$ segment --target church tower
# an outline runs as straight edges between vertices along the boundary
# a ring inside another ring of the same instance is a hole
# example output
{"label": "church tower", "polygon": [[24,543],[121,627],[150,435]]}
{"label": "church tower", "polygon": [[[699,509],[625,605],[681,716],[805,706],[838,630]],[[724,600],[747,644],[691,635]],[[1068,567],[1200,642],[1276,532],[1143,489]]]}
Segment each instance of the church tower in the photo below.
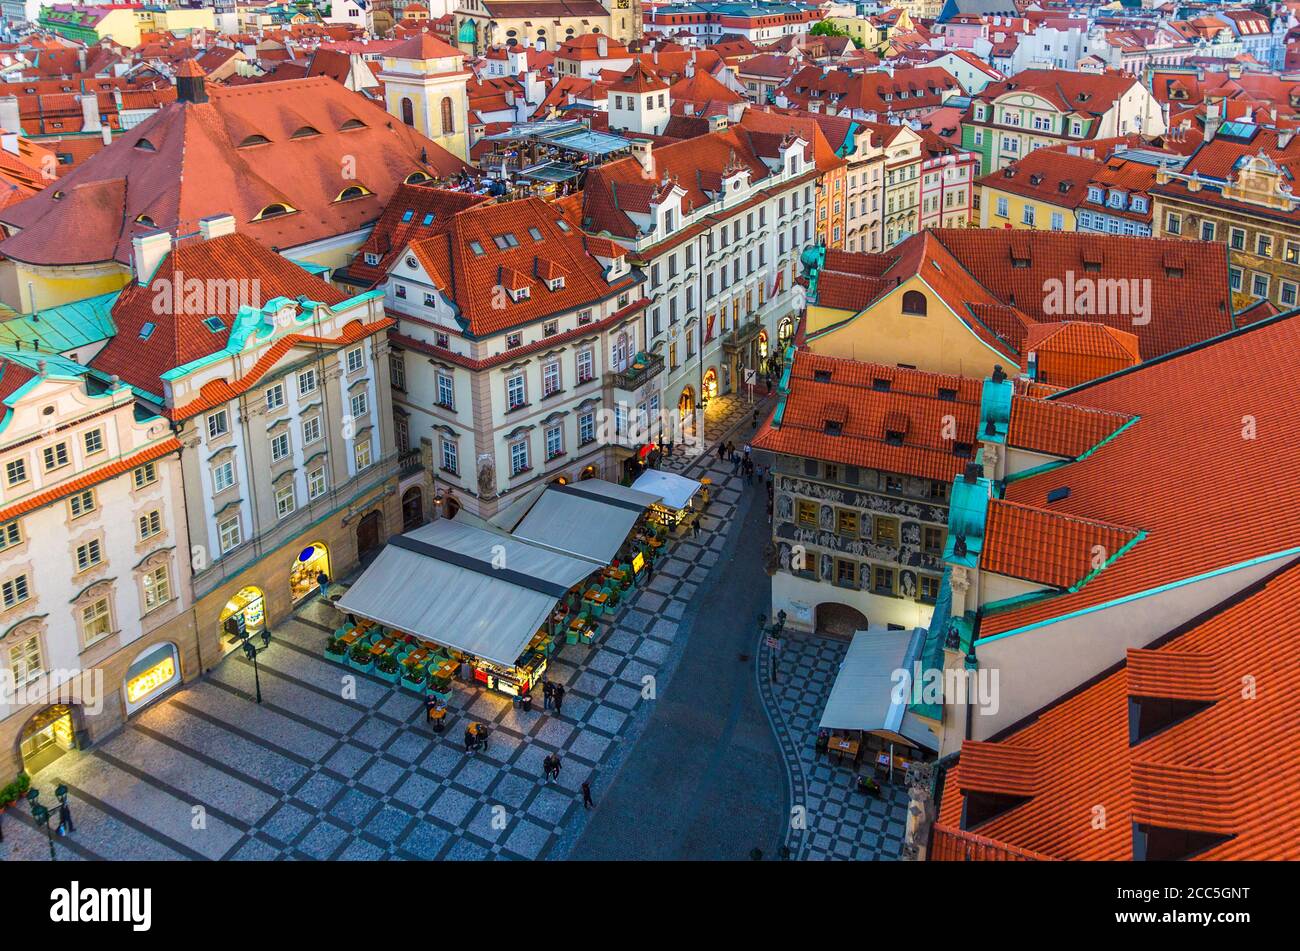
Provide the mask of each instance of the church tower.
{"label": "church tower", "polygon": [[468,132],[469,118],[467,86],[471,73],[465,66],[465,53],[425,31],[390,49],[383,57],[383,70],[378,74],[385,87],[385,107],[388,112],[463,160],[468,160]]}

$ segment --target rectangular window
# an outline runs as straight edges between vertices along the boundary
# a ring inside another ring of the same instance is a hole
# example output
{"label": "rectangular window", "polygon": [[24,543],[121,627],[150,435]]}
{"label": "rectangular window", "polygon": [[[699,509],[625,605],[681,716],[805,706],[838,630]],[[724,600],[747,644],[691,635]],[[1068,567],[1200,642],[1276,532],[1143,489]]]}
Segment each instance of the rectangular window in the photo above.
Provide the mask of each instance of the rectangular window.
{"label": "rectangular window", "polygon": [[290,483],[275,491],[274,497],[277,517],[282,519],[292,513],[295,508],[294,487],[291,481]]}
{"label": "rectangular window", "polygon": [[103,433],[101,429],[96,429],[83,434],[83,439],[86,455],[92,455],[104,450]]}
{"label": "rectangular window", "polygon": [[919,580],[919,601],[934,603],[938,600],[940,586],[941,582],[939,578],[922,575]]}
{"label": "rectangular window", "polygon": [[528,458],[528,445],[526,441],[519,441],[514,443],[510,446],[511,466],[511,471],[512,475],[516,475],[529,469]]}
{"label": "rectangular window", "polygon": [[591,381],[594,377],[594,355],[592,349],[586,349],[578,352],[576,357],[577,369],[577,377],[580,384]]}
{"label": "rectangular window", "polygon": [[54,470],[68,464],[69,460],[67,442],[62,442],[52,446],[48,446],[43,449],[44,467],[46,471]]}
{"label": "rectangular window", "polygon": [[549,396],[560,391],[560,365],[558,360],[553,360],[543,366],[542,379],[543,377],[543,396]]}
{"label": "rectangular window", "polygon": [[1215,240],[1216,228],[1216,223],[1212,221],[1203,221],[1201,227],[1201,240],[1207,241],[1211,241]]}
{"label": "rectangular window", "polygon": [[859,531],[859,517],[858,513],[851,511],[842,509],[837,511],[837,530],[839,535],[853,538],[857,538]]}
{"label": "rectangular window", "polygon": [[595,422],[593,413],[589,412],[582,414],[579,418],[579,439],[581,445],[587,445],[595,440]]}
{"label": "rectangular window", "polygon": [[207,427],[209,438],[217,438],[229,432],[229,425],[228,416],[225,410],[219,410],[208,415],[207,420]]}
{"label": "rectangular window", "polygon": [[1263,274],[1256,273],[1252,275],[1251,294],[1257,298],[1266,299],[1269,295],[1269,277]]}
{"label": "rectangular window", "polygon": [[524,406],[526,401],[525,382],[522,374],[518,374],[507,379],[507,407],[511,410]]}
{"label": "rectangular window", "polygon": [[308,473],[308,485],[309,499],[314,500],[322,496],[326,493],[328,487],[325,467],[321,466]]}
{"label": "rectangular window", "polygon": [[96,507],[96,499],[93,490],[85,490],[75,494],[69,498],[69,506],[72,518],[75,519],[95,511]]}
{"label": "rectangular window", "polygon": [[1273,251],[1273,239],[1271,235],[1265,234],[1258,234],[1257,239],[1256,254],[1262,257],[1272,257]]}
{"label": "rectangular window", "polygon": [[405,391],[406,385],[404,355],[400,352],[390,352],[389,357],[391,382],[393,387],[400,390]]}
{"label": "rectangular window", "polygon": [[285,400],[285,393],[283,383],[277,383],[269,387],[265,392],[266,405],[268,410],[274,410],[284,406]]}
{"label": "rectangular window", "polygon": [[163,565],[151,571],[146,572],[142,579],[146,613],[171,599],[169,571],[167,566]]}
{"label": "rectangular window", "polygon": [[111,615],[108,599],[99,599],[82,609],[82,629],[84,641],[87,645],[100,639],[111,633]]}
{"label": "rectangular window", "polygon": [[945,542],[946,532],[944,528],[933,526],[925,526],[922,531],[923,549],[927,552],[933,554],[937,554],[942,552]]}
{"label": "rectangular window", "polygon": [[299,396],[304,396],[314,392],[317,388],[317,376],[315,368],[308,368],[299,372],[297,379]]}
{"label": "rectangular window", "polygon": [[44,671],[39,635],[32,636],[12,646],[9,651],[9,662],[15,684],[24,685],[40,677]]}
{"label": "rectangular window", "polygon": [[313,416],[303,421],[303,434],[304,444],[308,445],[318,441],[321,437],[321,425],[319,416]]}
{"label": "rectangular window", "polygon": [[162,529],[161,518],[161,512],[158,510],[153,510],[138,517],[138,533],[141,540],[149,538],[160,533]]}
{"label": "rectangular window", "polygon": [[226,553],[237,547],[242,541],[242,533],[240,519],[237,514],[219,523],[219,541],[222,553]]}
{"label": "rectangular window", "polygon": [[800,525],[812,528],[816,528],[818,524],[818,507],[815,502],[804,500],[799,500],[797,506],[797,520]]}
{"label": "rectangular window", "polygon": [[448,409],[454,409],[455,402],[454,395],[454,382],[453,377],[449,374],[439,372],[437,375],[437,393],[438,405]]}
{"label": "rectangular window", "polygon": [[99,564],[102,560],[102,553],[99,540],[94,539],[76,548],[77,571],[84,571]]}
{"label": "rectangular window", "polygon": [[350,374],[357,372],[363,369],[365,363],[363,347],[356,347],[347,351],[346,356],[346,372]]}
{"label": "rectangular window", "polygon": [[363,390],[351,397],[350,403],[351,413],[354,420],[368,415],[369,410],[367,393]]}
{"label": "rectangular window", "polygon": [[856,562],[840,559],[836,559],[836,584],[844,587],[857,588],[858,584],[858,567]]}
{"label": "rectangular window", "polygon": [[27,600],[30,594],[28,576],[24,574],[20,574],[5,581],[0,586],[0,594],[2,594],[4,607],[8,608],[23,602]]}
{"label": "rectangular window", "polygon": [[234,483],[233,463],[230,461],[226,461],[212,468],[213,486],[214,495],[232,487]]}
{"label": "rectangular window", "polygon": [[559,332],[558,320],[551,320],[553,321],[548,321],[543,324],[543,336],[548,337],[557,335]]}
{"label": "rectangular window", "polygon": [[6,463],[6,478],[8,486],[14,486],[25,482],[27,478],[25,459],[21,458],[10,460]]}
{"label": "rectangular window", "polygon": [[892,569],[879,566],[875,566],[873,574],[873,588],[877,593],[886,594],[894,594],[894,572]]}
{"label": "rectangular window", "polygon": [[1181,215],[1171,212],[1167,214],[1166,225],[1166,232],[1172,235],[1181,235],[1182,221]]}
{"label": "rectangular window", "polygon": [[1237,228],[1230,228],[1230,236],[1229,243],[1231,248],[1235,250],[1244,250],[1246,243],[1246,233],[1243,229]]}
{"label": "rectangular window", "polygon": [[371,444],[368,439],[357,444],[354,450],[354,457],[356,469],[361,470],[366,468],[372,464]]}
{"label": "rectangular window", "polygon": [[20,522],[15,520],[0,526],[0,552],[8,550],[22,543],[22,534]]}
{"label": "rectangular window", "polygon": [[453,474],[458,474],[458,446],[456,442],[444,438],[441,442],[441,468],[446,471]]}
{"label": "rectangular window", "polygon": [[289,456],[290,452],[290,445],[288,433],[280,433],[271,438],[271,457],[273,462],[281,460]]}
{"label": "rectangular window", "polygon": [[890,517],[876,516],[874,521],[875,539],[878,544],[894,547],[898,547],[898,520]]}
{"label": "rectangular window", "polygon": [[563,454],[563,431],[561,426],[554,426],[547,429],[545,437],[547,460],[553,459]]}

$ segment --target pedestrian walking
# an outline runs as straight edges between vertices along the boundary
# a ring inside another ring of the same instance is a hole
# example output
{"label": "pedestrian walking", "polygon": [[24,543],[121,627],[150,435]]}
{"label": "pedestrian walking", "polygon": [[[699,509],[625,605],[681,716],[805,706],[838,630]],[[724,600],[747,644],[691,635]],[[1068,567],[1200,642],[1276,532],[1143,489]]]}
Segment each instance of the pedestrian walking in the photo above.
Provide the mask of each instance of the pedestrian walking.
{"label": "pedestrian walking", "polygon": [[674,447],[674,442],[670,439],[665,445],[665,454],[667,458],[671,459],[673,455]]}
{"label": "pedestrian walking", "polygon": [[700,519],[698,515],[691,523],[692,537],[698,537],[700,529]]}
{"label": "pedestrian walking", "polygon": [[583,797],[583,803],[584,809],[591,809],[594,805],[593,799],[591,793],[589,781],[584,780],[581,785],[581,789]]}
{"label": "pedestrian walking", "polygon": [[750,444],[746,443],[743,448],[743,453],[745,458],[747,459],[750,457],[752,449]]}
{"label": "pedestrian walking", "polygon": [[717,454],[719,461],[724,461],[726,452],[726,442],[720,442],[717,447]]}
{"label": "pedestrian walking", "polygon": [[548,680],[544,680],[543,685],[544,709],[550,709],[552,702],[554,685]]}
{"label": "pedestrian walking", "polygon": [[562,705],[565,693],[564,684],[556,683],[553,688],[552,695],[552,700],[556,713],[562,712]]}
{"label": "pedestrian walking", "polygon": [[765,378],[766,392],[769,397],[772,392],[772,378],[770,374]]}
{"label": "pedestrian walking", "polygon": [[754,409],[752,416],[752,425],[754,429],[757,429],[759,424],[759,413],[757,409]]}
{"label": "pedestrian walking", "polygon": [[548,754],[543,761],[543,766],[544,780],[547,784],[551,781],[552,767],[553,766],[554,754]]}
{"label": "pedestrian walking", "polygon": [[327,600],[328,596],[330,580],[327,574],[323,571],[318,573],[317,579],[321,600]]}

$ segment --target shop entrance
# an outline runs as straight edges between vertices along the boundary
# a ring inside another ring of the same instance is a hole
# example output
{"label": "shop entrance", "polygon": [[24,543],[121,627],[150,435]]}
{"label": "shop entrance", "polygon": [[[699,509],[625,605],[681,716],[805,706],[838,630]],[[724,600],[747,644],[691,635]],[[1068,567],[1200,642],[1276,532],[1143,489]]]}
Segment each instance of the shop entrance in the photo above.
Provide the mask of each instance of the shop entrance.
{"label": "shop entrance", "polygon": [[148,704],[160,698],[171,688],[181,682],[181,674],[178,651],[175,643],[165,642],[147,649],[138,655],[128,670],[124,684],[126,707],[128,715],[133,714]]}
{"label": "shop entrance", "polygon": [[221,648],[223,655],[239,647],[244,637],[259,634],[265,626],[265,602],[262,590],[254,586],[248,586],[236,593],[227,603],[220,617],[221,631]]}
{"label": "shop entrance", "polygon": [[23,769],[29,776],[50,765],[75,747],[74,709],[69,705],[59,704],[50,706],[34,715],[22,731],[20,742],[20,753]]}
{"label": "shop entrance", "polygon": [[302,549],[291,567],[290,576],[291,599],[295,604],[318,589],[317,575],[323,573],[332,578],[328,547],[322,542],[315,542]]}
{"label": "shop entrance", "polygon": [[695,412],[696,406],[695,393],[692,387],[686,386],[679,397],[678,407],[679,415],[680,431],[683,437],[693,435],[695,427]]}
{"label": "shop entrance", "polygon": [[356,532],[358,557],[362,558],[379,548],[382,522],[382,513],[375,509],[362,517],[357,526]]}
{"label": "shop entrance", "polygon": [[704,400],[711,400],[717,397],[718,393],[718,375],[715,368],[711,367],[704,374],[702,387]]}

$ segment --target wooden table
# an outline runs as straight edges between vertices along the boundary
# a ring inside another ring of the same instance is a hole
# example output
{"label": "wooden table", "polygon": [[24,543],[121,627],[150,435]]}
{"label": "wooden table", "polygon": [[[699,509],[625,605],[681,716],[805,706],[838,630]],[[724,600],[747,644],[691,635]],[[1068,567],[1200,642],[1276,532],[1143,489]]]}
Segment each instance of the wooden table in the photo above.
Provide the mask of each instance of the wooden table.
{"label": "wooden table", "polygon": [[343,643],[350,646],[362,636],[362,632],[358,629],[354,629],[343,635],[340,639]]}
{"label": "wooden table", "polygon": [[847,755],[852,757],[856,757],[860,748],[860,742],[855,740],[851,740],[845,737],[837,737],[833,736],[828,739],[827,750],[843,756]]}
{"label": "wooden table", "polygon": [[584,595],[584,599],[601,605],[605,604],[608,599],[607,595],[597,589],[591,589]]}
{"label": "wooden table", "polygon": [[378,656],[384,654],[389,650],[396,645],[396,642],[390,638],[383,638],[370,648],[372,655]]}

